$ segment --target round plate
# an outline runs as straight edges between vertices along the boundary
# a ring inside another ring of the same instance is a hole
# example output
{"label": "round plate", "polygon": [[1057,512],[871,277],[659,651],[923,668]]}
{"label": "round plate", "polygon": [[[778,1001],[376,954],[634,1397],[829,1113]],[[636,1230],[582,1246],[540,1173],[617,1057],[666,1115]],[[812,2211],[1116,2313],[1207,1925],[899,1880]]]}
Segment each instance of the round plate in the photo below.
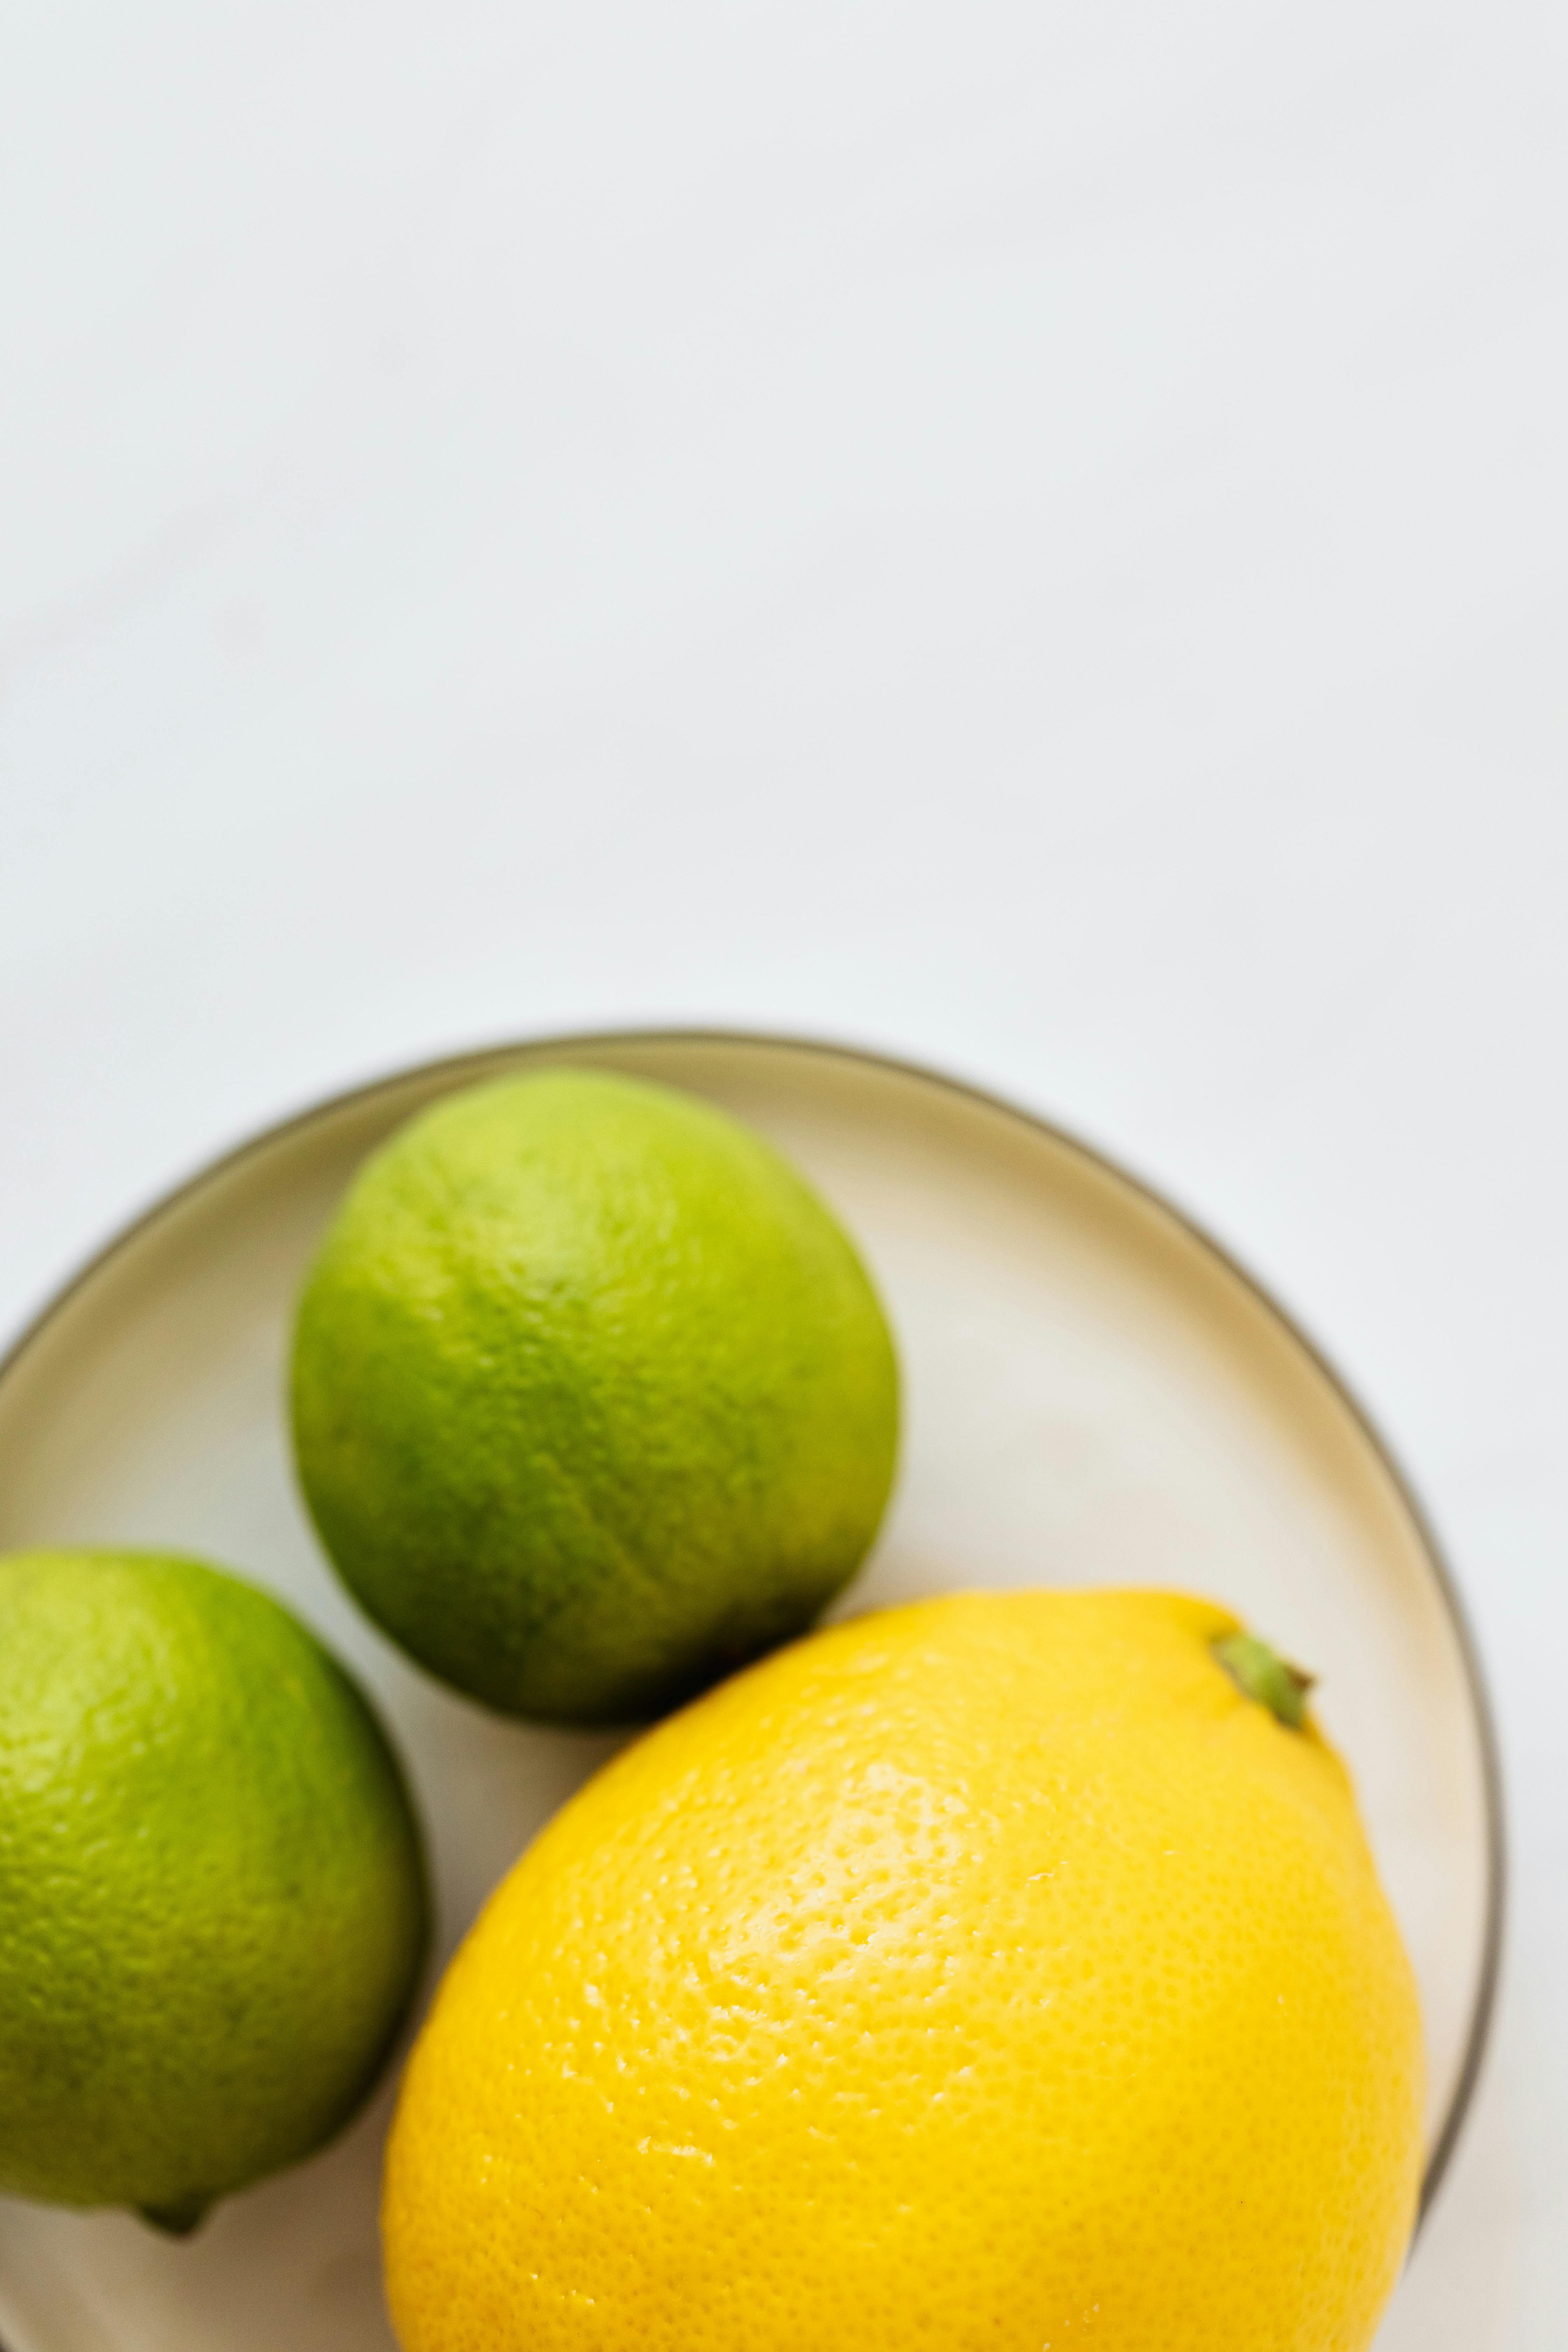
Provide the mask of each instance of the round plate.
{"label": "round plate", "polygon": [[[1373,1843],[1419,1976],[1430,2057],[1428,2193],[1452,2147],[1479,2055],[1496,1965],[1502,1855],[1493,1748],[1478,1670],[1450,1583],[1410,1493],[1362,1412],[1292,1324],[1214,1244],[1142,1185],[1068,1137],[993,1099],[916,1069],[822,1045],[723,1035],[660,1034],[574,1038],[492,1051],[405,1074],[322,1106],[223,1160],[132,1227],[55,1302],[0,1369],[0,1550],[44,1543],[161,1546],[210,1555],[284,1593],[374,1688],[408,1760],[433,1843],[443,1959],[487,1893],[545,1818],[616,1743],[500,1721],[423,1677],[358,1614],[324,1564],[293,1488],[281,1404],[293,1299],[312,1248],[360,1160],[407,1117],[451,1088],[506,1071],[570,1061],[670,1082],[711,1097],[769,1134],[808,1171],[856,1234],[888,1301],[906,1370],[907,1420],[901,1480],[882,1540],[845,1604],[850,1610],[963,1585],[1115,1583],[1182,1587],[1222,1601],[1320,1675],[1319,1717],[1353,1769]],[[392,2089],[326,2156],[224,2204],[194,2241],[174,2244],[121,2213],[79,2215],[0,2199],[0,2336],[21,2352],[387,2352],[374,2224],[379,2157]]]}

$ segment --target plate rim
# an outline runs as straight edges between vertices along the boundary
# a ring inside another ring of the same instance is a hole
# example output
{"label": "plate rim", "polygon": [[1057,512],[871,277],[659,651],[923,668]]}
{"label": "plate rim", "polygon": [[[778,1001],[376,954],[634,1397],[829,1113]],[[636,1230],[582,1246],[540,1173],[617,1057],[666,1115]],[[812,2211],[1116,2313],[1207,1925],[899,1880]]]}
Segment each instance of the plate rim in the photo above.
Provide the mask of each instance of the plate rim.
{"label": "plate rim", "polygon": [[1453,1566],[1408,1472],[1337,1363],[1268,1286],[1197,1215],[1120,1157],[1058,1121],[977,1080],[890,1050],[793,1030],[659,1023],[516,1034],[387,1068],[356,1084],[333,1089],[247,1133],[153,1197],[79,1262],[26,1318],[0,1351],[0,1388],[71,1302],[158,1223],[252,1159],[341,1110],[363,1106],[413,1080],[453,1078],[508,1055],[557,1049],[612,1050],[622,1045],[730,1046],[795,1053],[889,1073],[977,1105],[1077,1156],[1164,1215],[1220,1265],[1277,1323],[1319,1372],[1369,1445],[1408,1516],[1454,1632],[1477,1733],[1487,1843],[1486,1911],[1477,1988],[1463,2057],[1450,2102],[1426,2162],[1411,2246],[1416,2242],[1452,2160],[1474,2099],[1491,2036],[1499,1994],[1508,1893],[1509,1861],[1500,1742],[1480,1651]]}

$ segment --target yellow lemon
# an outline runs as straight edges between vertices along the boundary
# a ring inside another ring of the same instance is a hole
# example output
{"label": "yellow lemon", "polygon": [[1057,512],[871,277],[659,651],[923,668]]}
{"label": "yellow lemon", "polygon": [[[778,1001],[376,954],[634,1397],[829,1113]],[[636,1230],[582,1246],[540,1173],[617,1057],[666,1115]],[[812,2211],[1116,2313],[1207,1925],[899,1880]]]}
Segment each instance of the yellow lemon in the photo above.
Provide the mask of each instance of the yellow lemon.
{"label": "yellow lemon", "polygon": [[1422,2062],[1413,1978],[1366,1846],[1346,1771],[1316,1731],[1247,1696],[1215,1647],[1237,1654],[1235,1621],[1215,1606],[1163,1593],[970,1593],[869,1616],[801,1643],[717,1689],[621,1754],[564,1809],[500,1888],[451,1967],[409,2066],[389,2148],[384,2213],[390,2306],[405,2352],[1364,2352],[1397,2273],[1415,2208]]}

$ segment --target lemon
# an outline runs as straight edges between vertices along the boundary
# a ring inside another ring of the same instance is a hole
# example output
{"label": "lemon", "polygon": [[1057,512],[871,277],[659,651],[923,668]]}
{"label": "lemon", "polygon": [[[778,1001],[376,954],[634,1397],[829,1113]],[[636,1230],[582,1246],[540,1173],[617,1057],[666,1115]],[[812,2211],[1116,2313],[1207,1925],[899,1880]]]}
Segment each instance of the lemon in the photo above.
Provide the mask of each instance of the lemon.
{"label": "lemon", "polygon": [[363,1697],[321,1646],[282,1606],[236,1579],[189,1559],[110,1552],[31,1552],[0,1559],[0,2189],[71,2205],[133,2205],[173,2230],[191,2228],[213,2200],[310,2153],[343,2126],[375,2081],[413,1994],[426,1943],[426,1901],[418,1838],[394,1756]]}
{"label": "lemon", "polygon": [[1364,2352],[1402,2259],[1417,2194],[1422,2059],[1413,1978],[1371,1862],[1344,1769],[1309,1723],[1292,1730],[1247,1696],[1215,1653],[1236,1621],[1204,1602],[1158,1593],[963,1595],[873,1615],[803,1642],[722,1686],[622,1753],[569,1803],[497,1892],[452,1965],[409,2063],[388,2149],[383,2219],[390,2306],[405,2352]]}
{"label": "lemon", "polygon": [[548,1719],[609,1723],[646,1718],[805,1625],[853,1573],[875,1535],[893,1475],[899,1414],[895,1356],[874,1290],[847,1235],[802,1178],[758,1135],[696,1097],[611,1076],[560,1071],[491,1083],[447,1099],[395,1136],[361,1172],[310,1274],[300,1309],[292,1380],[300,1480],[326,1548],[352,1591],[383,1628],[435,1674],[498,1708]]}

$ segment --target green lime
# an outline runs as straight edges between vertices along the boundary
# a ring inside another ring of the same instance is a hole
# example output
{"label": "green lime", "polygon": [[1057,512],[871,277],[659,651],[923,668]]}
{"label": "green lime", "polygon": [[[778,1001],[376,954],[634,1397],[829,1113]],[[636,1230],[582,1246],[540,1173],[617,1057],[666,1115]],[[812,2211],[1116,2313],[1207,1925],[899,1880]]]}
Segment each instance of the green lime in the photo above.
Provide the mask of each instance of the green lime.
{"label": "green lime", "polygon": [[873,1287],[844,1231],[799,1174],[762,1137],[695,1097],[610,1076],[560,1070],[488,1084],[448,1097],[397,1134],[359,1174],[308,1278],[300,1310],[293,1369],[293,1423],[301,1485],[330,1555],[372,1617],[431,1671],[498,1708],[549,1720],[612,1724],[644,1719],[804,1627],[851,1576],[874,1538],[891,1484],[897,1447],[898,1381],[893,1347]]}
{"label": "green lime", "polygon": [[279,1603],[228,1574],[191,1559],[121,1552],[37,1551],[0,1559],[0,2189],[70,2205],[133,2205],[167,2229],[189,2229],[213,2200],[307,2156],[337,2133],[373,2086],[412,1999],[426,1947],[427,1904],[418,1835],[395,1760],[367,1702],[318,1641]]}

